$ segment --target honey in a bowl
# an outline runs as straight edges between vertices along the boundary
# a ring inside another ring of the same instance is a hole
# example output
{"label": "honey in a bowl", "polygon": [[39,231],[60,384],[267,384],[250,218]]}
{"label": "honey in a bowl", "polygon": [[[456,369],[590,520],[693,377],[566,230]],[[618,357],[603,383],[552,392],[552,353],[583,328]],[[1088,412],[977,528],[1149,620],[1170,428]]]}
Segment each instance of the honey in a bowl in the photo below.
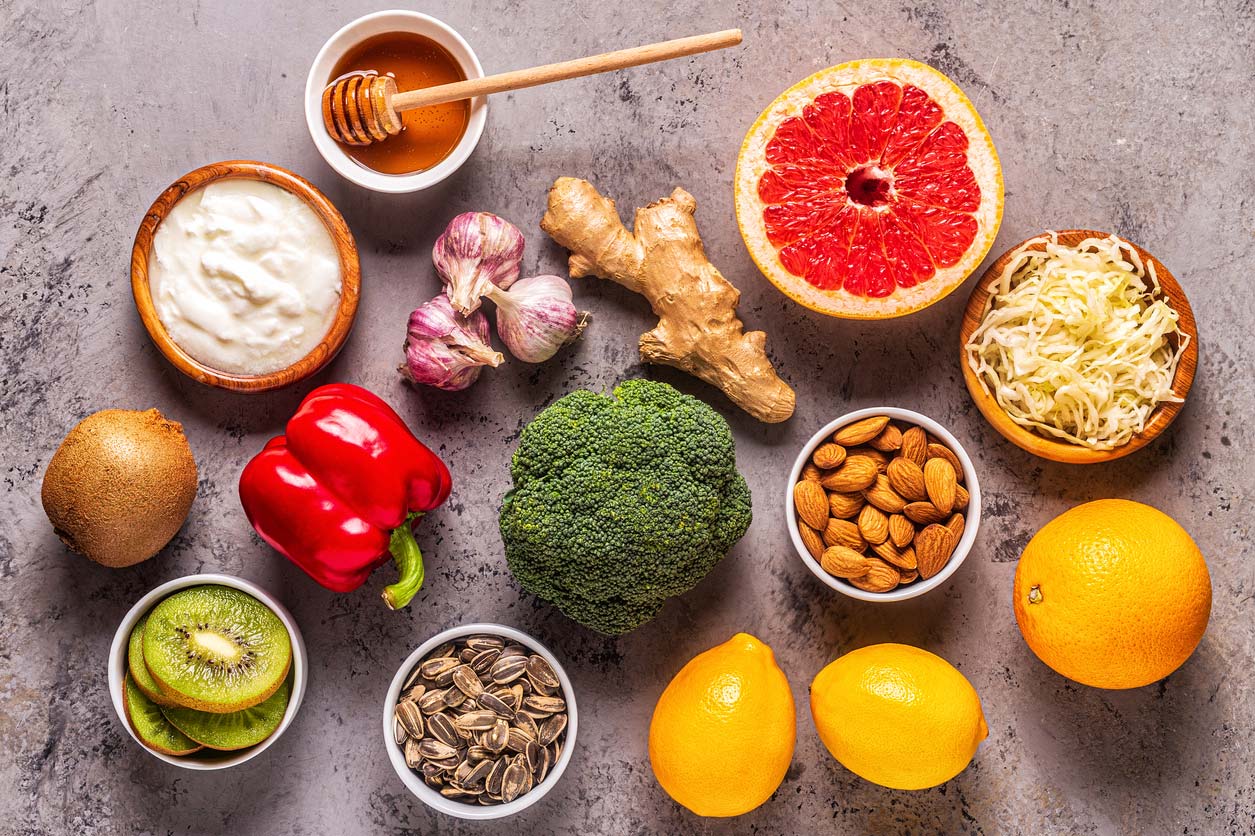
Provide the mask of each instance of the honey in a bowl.
{"label": "honey in a bowl", "polygon": [[[469,121],[471,102],[465,100],[424,107],[402,113],[403,130],[395,136],[363,146],[340,145],[342,149],[359,164],[376,171],[388,174],[408,174],[429,169],[449,155],[461,140]],[[374,36],[352,47],[333,69],[329,82],[351,72],[370,71],[394,77],[400,92],[465,80],[465,74],[452,54],[440,44],[425,36],[410,32],[391,32]]]}

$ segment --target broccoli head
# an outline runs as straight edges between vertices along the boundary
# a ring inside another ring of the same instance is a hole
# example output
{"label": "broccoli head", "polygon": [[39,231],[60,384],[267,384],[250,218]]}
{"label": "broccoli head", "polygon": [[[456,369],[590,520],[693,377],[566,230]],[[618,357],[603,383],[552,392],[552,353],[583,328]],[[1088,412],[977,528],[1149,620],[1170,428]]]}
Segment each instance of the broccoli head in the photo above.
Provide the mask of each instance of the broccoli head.
{"label": "broccoli head", "polygon": [[557,605],[569,617],[606,635],[628,632],[655,617],[668,597],[684,593],[704,577],[745,533],[752,519],[749,487],[736,469],[734,441],[727,422],[708,405],[661,382],[631,379],[617,386],[611,398],[584,390],[573,392],[546,408],[525,428],[512,462],[513,488],[506,494],[499,520],[510,571],[526,590]]}

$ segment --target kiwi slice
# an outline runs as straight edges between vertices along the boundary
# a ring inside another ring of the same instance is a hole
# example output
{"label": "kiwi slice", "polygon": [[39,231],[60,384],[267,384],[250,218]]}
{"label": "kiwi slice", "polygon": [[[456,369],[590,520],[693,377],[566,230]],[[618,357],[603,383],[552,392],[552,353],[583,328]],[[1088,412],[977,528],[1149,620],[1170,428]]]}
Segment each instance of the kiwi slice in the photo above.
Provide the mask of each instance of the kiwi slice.
{"label": "kiwi slice", "polygon": [[291,665],[292,649],[288,632],[279,617],[255,597],[235,589],[217,585],[204,585],[181,590],[164,599],[150,611],[142,633],[143,660],[162,693],[180,706],[213,713],[234,712],[257,705],[275,693],[285,679]]}
{"label": "kiwi slice", "polygon": [[127,720],[141,741],[151,749],[168,755],[186,755],[201,750],[203,746],[180,731],[163,715],[161,707],[147,697],[128,672],[124,684],[123,704]]}
{"label": "kiwi slice", "polygon": [[161,709],[166,719],[178,730],[194,741],[214,750],[234,750],[246,748],[264,741],[278,728],[286,711],[291,692],[292,676],[287,676],[272,696],[255,706],[231,713],[210,713],[182,707],[169,707]]}
{"label": "kiwi slice", "polygon": [[162,693],[158,684],[152,677],[144,661],[142,639],[143,629],[148,617],[146,613],[137,623],[129,637],[128,646],[128,671],[135,686],[150,700],[160,706],[167,706],[175,704],[170,698]]}

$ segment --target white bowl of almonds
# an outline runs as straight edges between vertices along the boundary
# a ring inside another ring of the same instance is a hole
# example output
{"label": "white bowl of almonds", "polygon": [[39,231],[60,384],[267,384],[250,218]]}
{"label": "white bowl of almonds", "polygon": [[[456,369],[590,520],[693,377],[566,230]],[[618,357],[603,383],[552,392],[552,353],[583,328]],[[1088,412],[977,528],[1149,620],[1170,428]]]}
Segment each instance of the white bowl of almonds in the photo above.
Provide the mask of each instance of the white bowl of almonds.
{"label": "white bowl of almonds", "polygon": [[928,416],[900,408],[881,407],[852,412],[827,424],[811,438],[794,463],[785,495],[785,517],[798,555],[821,581],[845,595],[867,601],[898,601],[917,597],[945,583],[968,555],[979,529],[981,500],[977,477],[970,458],[952,434]]}
{"label": "white bowl of almonds", "polygon": [[447,629],[422,644],[407,658],[394,677],[385,702],[383,724],[390,761],[404,784],[426,805],[457,818],[483,820],[509,816],[535,804],[559,781],[571,758],[577,731],[577,711],[571,682],[553,654],[531,636],[501,624],[478,623]]}

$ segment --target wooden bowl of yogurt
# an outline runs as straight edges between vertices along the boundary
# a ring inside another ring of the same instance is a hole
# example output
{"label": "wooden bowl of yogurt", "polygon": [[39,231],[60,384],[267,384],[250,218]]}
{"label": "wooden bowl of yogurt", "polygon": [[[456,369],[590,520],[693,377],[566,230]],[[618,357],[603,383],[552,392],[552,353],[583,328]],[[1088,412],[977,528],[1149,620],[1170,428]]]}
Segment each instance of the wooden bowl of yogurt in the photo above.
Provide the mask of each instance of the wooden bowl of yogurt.
{"label": "wooden bowl of yogurt", "polygon": [[308,181],[278,166],[256,161],[227,161],[204,166],[180,178],[160,195],[143,219],[135,239],[131,264],[132,293],[142,322],[162,354],[181,372],[202,383],[236,391],[263,392],[289,385],[318,372],[338,354],[352,327],[359,301],[360,271],[356,245],[346,222],[329,200]]}

